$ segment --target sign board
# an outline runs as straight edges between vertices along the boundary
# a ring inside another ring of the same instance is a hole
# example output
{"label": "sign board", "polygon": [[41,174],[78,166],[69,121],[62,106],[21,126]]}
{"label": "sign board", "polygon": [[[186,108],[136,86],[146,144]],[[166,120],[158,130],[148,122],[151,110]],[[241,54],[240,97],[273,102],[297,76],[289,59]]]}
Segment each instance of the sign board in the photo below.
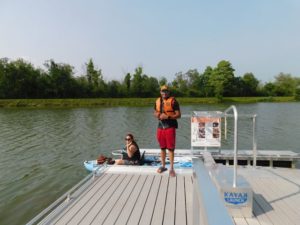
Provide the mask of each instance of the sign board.
{"label": "sign board", "polygon": [[212,116],[208,114],[208,112],[202,114],[199,112],[195,113],[191,118],[191,146],[196,147],[220,147],[221,145],[221,117],[217,117],[216,113]]}
{"label": "sign board", "polygon": [[244,187],[237,187],[235,188],[227,186],[228,187],[221,187],[220,191],[226,206],[228,209],[230,214],[234,217],[243,217],[250,218],[252,217],[253,203],[253,193],[251,188],[250,185],[248,186],[245,185]]}
{"label": "sign board", "polygon": [[248,201],[248,193],[246,192],[235,192],[225,191],[224,194],[224,201],[229,204],[238,205],[245,205]]}

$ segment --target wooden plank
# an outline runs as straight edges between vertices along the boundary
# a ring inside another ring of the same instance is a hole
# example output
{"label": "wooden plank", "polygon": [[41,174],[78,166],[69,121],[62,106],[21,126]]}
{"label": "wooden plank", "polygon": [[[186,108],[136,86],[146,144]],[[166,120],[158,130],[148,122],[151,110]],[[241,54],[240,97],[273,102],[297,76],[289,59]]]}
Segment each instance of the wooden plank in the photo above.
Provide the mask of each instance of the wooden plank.
{"label": "wooden plank", "polygon": [[170,177],[169,182],[167,194],[165,210],[164,218],[163,223],[165,225],[174,225],[175,223],[175,216],[176,198],[176,185],[177,177]]}
{"label": "wooden plank", "polygon": [[272,201],[270,198],[270,203],[277,203],[280,207],[282,211],[286,216],[286,217],[295,222],[300,221],[299,208],[299,204],[297,204],[296,196],[298,196],[299,192],[297,191],[293,191],[293,185],[289,185],[286,180],[280,179],[275,179],[277,180],[271,179],[273,180],[267,180],[266,186],[267,185],[268,185],[269,189],[268,193],[272,193]]}
{"label": "wooden plank", "polygon": [[129,218],[132,213],[134,207],[144,185],[147,177],[146,175],[143,175],[139,177],[138,181],[128,199],[128,200],[122,210],[115,223],[115,225],[122,225],[127,224]]}
{"label": "wooden plank", "polygon": [[[294,216],[292,212],[294,211],[283,201],[282,200],[278,201],[274,201],[272,200],[276,199],[277,194],[276,193],[276,187],[275,190],[272,186],[272,180],[275,180],[271,178],[269,179],[258,179],[260,180],[259,183],[264,184],[260,187],[263,192],[263,196],[268,200],[269,204],[271,204],[273,208],[276,213],[276,215],[278,215],[284,223],[285,224],[293,224],[294,218],[296,215]],[[280,179],[277,179],[276,184],[277,182],[276,186],[279,186],[281,182],[280,183]]]}
{"label": "wooden plank", "polygon": [[[285,202],[288,206],[289,207],[291,212],[294,214],[295,220],[299,221],[300,220],[300,216],[298,212],[298,208],[300,207],[300,200],[299,189],[300,185],[297,182],[297,178],[294,177],[295,173],[293,169],[288,169],[282,168],[281,170],[277,169],[273,171],[274,175],[279,177],[281,181],[280,183],[276,182],[276,180],[272,180],[272,184],[269,184],[276,190],[274,190],[277,194],[277,198],[272,200],[273,201],[277,201],[281,200]],[[299,170],[294,170],[298,171],[298,175],[299,174]]]}
{"label": "wooden plank", "polygon": [[269,168],[262,168],[262,167],[257,169],[249,168],[239,170],[241,174],[245,175],[244,176],[251,185],[253,189],[254,193],[253,206],[253,214],[260,224],[271,224],[284,223],[277,213],[273,207],[264,196],[265,194],[263,189],[261,188],[267,185],[262,182],[265,180],[274,178],[273,174],[269,172]]}
{"label": "wooden plank", "polygon": [[80,201],[77,204],[76,203],[72,209],[72,212],[71,212],[56,223],[56,224],[60,225],[61,224],[75,224],[83,218],[86,214],[93,206],[98,199],[99,198],[104,194],[113,182],[117,179],[118,175],[115,175],[111,176],[107,176],[110,178],[104,182],[99,183],[99,187],[94,186],[94,188],[89,191],[89,195],[87,195]]}
{"label": "wooden plank", "polygon": [[[288,222],[286,218],[282,217],[278,208],[276,205],[272,204],[271,205],[265,197],[267,193],[263,192],[262,188],[264,185],[263,181],[256,181],[257,179],[255,181],[250,184],[254,184],[254,188],[258,189],[260,191],[256,191],[261,195],[257,195],[256,198],[257,202],[264,211],[267,216],[269,217],[273,224],[292,224]],[[263,178],[266,179],[268,178]]]}
{"label": "wooden plank", "polygon": [[233,219],[235,224],[238,225],[248,225],[245,219],[246,218],[235,218]]}
{"label": "wooden plank", "polygon": [[[245,218],[246,221],[248,225],[260,225],[260,224],[257,218],[253,217],[254,218]],[[272,224],[270,223],[261,223],[264,224]]]}
{"label": "wooden plank", "polygon": [[[299,216],[300,218],[299,210],[298,210],[300,207],[300,195],[299,186],[295,184],[293,184],[286,182],[279,184],[273,182],[272,186],[278,191],[278,195],[277,198],[272,200],[273,201],[284,201],[289,207],[291,211],[297,217],[296,220],[298,221],[300,220]],[[294,189],[297,188],[297,190]]]}
{"label": "wooden plank", "polygon": [[[255,186],[255,180],[257,179],[258,175],[257,176],[258,173],[253,170],[252,171],[252,167],[250,170],[251,174],[253,171],[256,173],[251,176],[250,177],[250,178],[244,174],[244,176],[250,184],[253,189],[253,213],[255,217],[259,222],[261,224],[273,224],[271,217],[271,215],[267,213],[269,211],[273,209],[271,207],[262,196],[259,189]],[[261,203],[261,201],[264,206],[263,208],[259,203]]]}
{"label": "wooden plank", "polygon": [[[119,184],[113,194],[109,199],[104,205],[101,210],[97,213],[97,215],[92,222],[91,225],[94,225],[103,224],[103,223],[108,216],[113,207],[117,204],[119,199],[126,187],[129,183],[132,178],[132,175],[125,175],[125,179],[123,179],[122,183]],[[98,207],[102,205],[97,204],[97,208]]]}
{"label": "wooden plank", "polygon": [[186,225],[187,221],[186,214],[186,207],[185,190],[184,177],[179,175],[177,175],[177,183],[176,196],[176,200],[175,219],[175,224],[178,225]]}
{"label": "wooden plank", "polygon": [[105,205],[106,203],[120,184],[121,184],[125,177],[126,176],[122,174],[120,175],[114,175],[118,177],[102,192],[98,192],[95,196],[92,201],[87,204],[87,207],[83,208],[84,209],[79,212],[81,215],[81,219],[77,219],[76,217],[78,214],[73,218],[70,224],[90,224]]}
{"label": "wooden plank", "polygon": [[[55,219],[52,223],[53,224],[66,224],[73,216],[77,214],[77,213],[93,196],[103,185],[105,183],[110,179],[111,175],[105,174],[104,174],[99,177],[96,177],[96,180],[81,194],[79,198],[74,201],[66,210],[66,211]],[[60,222],[58,221],[61,220]]]}
{"label": "wooden plank", "polygon": [[161,176],[161,181],[159,189],[159,191],[156,203],[154,210],[152,219],[151,224],[153,225],[162,224],[164,219],[165,204],[167,193],[168,188],[169,178],[168,176]]}
{"label": "wooden plank", "polygon": [[268,216],[268,215],[265,214],[265,212],[257,202],[257,201],[254,197],[253,202],[253,213],[255,217],[259,222],[261,224],[273,224]]}
{"label": "wooden plank", "polygon": [[127,186],[123,192],[121,197],[120,197],[115,205],[106,219],[103,224],[114,224],[119,216],[123,208],[128,201],[131,194],[137,184],[137,182],[140,177],[139,175],[134,175]]}
{"label": "wooden plank", "polygon": [[190,175],[186,175],[188,176],[185,176],[185,189],[186,197],[186,207],[187,221],[187,225],[192,225],[193,211],[193,177]]}
{"label": "wooden plank", "polygon": [[145,205],[142,216],[140,220],[139,224],[146,225],[151,224],[151,222],[155,205],[157,198],[159,190],[161,179],[162,176],[155,176],[154,179],[151,189],[149,194],[148,199]]}
{"label": "wooden plank", "polygon": [[146,204],[149,193],[153,182],[154,176],[155,175],[148,175],[145,184],[135,205],[132,213],[130,216],[127,224],[130,225],[134,225],[139,224],[139,221],[144,209],[144,205]]}

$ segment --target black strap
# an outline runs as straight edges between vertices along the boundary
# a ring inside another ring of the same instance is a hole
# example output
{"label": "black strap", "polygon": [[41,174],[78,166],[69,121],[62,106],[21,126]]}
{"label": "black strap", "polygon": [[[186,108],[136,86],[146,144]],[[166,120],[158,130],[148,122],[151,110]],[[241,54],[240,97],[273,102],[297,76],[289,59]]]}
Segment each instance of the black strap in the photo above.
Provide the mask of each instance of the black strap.
{"label": "black strap", "polygon": [[160,113],[164,113],[163,109],[163,105],[164,103],[161,97],[160,100],[160,104],[161,102],[160,107]]}

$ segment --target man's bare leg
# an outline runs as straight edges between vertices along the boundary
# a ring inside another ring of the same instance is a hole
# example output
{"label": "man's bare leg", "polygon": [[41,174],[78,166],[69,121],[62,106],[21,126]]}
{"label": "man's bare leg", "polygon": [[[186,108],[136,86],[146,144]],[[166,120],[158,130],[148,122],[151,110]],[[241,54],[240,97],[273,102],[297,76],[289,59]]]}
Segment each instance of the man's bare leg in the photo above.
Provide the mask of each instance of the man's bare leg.
{"label": "man's bare leg", "polygon": [[177,174],[175,174],[174,165],[174,149],[170,149],[172,150],[168,150],[169,157],[170,161],[170,176],[173,177]]}
{"label": "man's bare leg", "polygon": [[166,168],[165,167],[166,161],[166,149],[161,149],[161,154],[160,152],[161,157],[161,161],[162,167]]}
{"label": "man's bare leg", "polygon": [[165,166],[166,166],[166,149],[161,149],[160,155],[161,157],[161,166],[162,167],[158,168],[157,172],[160,173],[165,172],[163,171],[167,170]]}

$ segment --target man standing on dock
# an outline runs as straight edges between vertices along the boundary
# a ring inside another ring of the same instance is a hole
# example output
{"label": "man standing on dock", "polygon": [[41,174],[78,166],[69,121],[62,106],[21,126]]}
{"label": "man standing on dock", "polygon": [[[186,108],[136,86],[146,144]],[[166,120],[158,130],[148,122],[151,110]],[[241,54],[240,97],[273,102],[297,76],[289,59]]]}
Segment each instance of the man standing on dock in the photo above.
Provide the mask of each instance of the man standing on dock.
{"label": "man standing on dock", "polygon": [[154,109],[154,116],[159,120],[157,131],[157,139],[161,149],[161,168],[160,166],[156,172],[161,173],[167,170],[165,166],[166,162],[166,148],[168,151],[170,162],[170,168],[169,173],[172,178],[176,176],[174,168],[174,155],[176,139],[176,130],[178,127],[177,119],[180,119],[181,115],[179,104],[174,97],[170,97],[170,92],[168,86],[164,85],[160,88],[161,98],[160,96],[156,101]]}

